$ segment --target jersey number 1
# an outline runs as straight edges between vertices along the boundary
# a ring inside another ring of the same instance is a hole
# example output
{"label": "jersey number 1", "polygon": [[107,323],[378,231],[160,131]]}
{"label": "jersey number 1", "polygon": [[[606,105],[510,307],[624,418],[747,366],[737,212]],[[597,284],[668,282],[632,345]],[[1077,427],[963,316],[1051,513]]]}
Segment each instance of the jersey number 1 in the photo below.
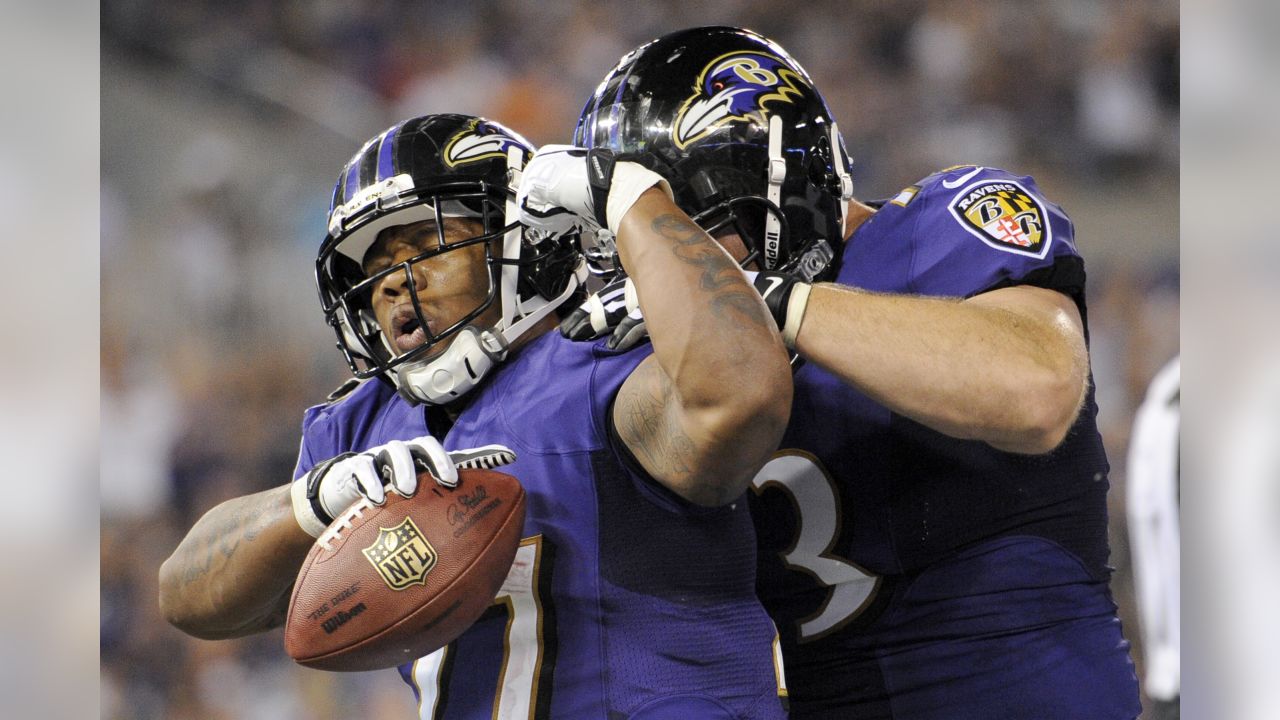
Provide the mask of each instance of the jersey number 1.
{"label": "jersey number 1", "polygon": [[[495,695],[492,718],[532,718],[539,699],[549,693],[550,687],[539,687],[544,669],[546,645],[543,602],[540,591],[544,572],[543,537],[539,535],[522,540],[511,569],[494,601],[495,605],[505,608],[507,619],[504,635],[504,652]],[[442,686],[445,682],[447,653],[452,651],[452,644],[418,660],[414,667],[413,677],[420,691],[419,716],[425,720],[435,719]]]}

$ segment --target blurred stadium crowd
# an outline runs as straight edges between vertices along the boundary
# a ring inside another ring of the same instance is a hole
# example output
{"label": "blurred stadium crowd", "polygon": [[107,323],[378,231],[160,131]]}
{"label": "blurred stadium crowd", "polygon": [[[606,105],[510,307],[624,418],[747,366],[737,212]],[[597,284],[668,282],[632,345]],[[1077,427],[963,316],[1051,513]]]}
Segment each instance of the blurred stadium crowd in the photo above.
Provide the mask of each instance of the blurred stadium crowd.
{"label": "blurred stadium crowd", "polygon": [[1057,3],[963,0],[816,1],[799,5],[773,0],[619,3],[578,0],[317,1],[233,0],[173,3],[121,0],[102,5],[101,681],[103,718],[407,718],[413,698],[390,671],[374,677],[329,675],[295,668],[282,651],[278,632],[243,641],[212,643],[189,639],[160,620],[156,600],[156,569],[196,518],[222,499],[285,483],[292,475],[302,409],[318,402],[347,375],[319,312],[311,274],[333,175],[363,140],[402,117],[448,110],[499,118],[537,143],[567,142],[581,105],[622,51],[682,26],[719,23],[751,27],[777,39],[807,66],[837,116],[855,162],[858,197],[881,198],[943,166],[972,162],[1029,174],[1072,215],[1088,266],[1093,366],[1112,466],[1113,586],[1136,645],[1123,508],[1124,460],[1132,414],[1152,374],[1177,351],[1179,339],[1178,191],[1179,17],[1173,0],[1085,0]]}

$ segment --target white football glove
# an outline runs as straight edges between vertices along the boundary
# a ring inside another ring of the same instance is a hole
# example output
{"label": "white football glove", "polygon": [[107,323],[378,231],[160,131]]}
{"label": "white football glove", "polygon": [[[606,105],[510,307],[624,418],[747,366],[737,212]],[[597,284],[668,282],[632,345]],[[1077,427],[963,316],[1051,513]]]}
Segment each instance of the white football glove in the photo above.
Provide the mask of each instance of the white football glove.
{"label": "white football glove", "polygon": [[669,184],[659,175],[634,162],[617,162],[611,150],[599,148],[589,150],[567,145],[546,145],[537,152],[523,171],[517,198],[520,221],[526,226],[559,234],[582,228],[589,244],[601,228],[615,233],[622,218],[644,191],[657,184],[670,198],[672,194]]}
{"label": "white football glove", "polygon": [[458,484],[458,469],[490,468],[515,462],[516,456],[510,449],[500,445],[446,452],[435,437],[424,436],[406,441],[392,441],[359,453],[344,453],[320,463],[291,484],[291,497],[294,515],[300,527],[313,537],[319,537],[333,520],[362,498],[377,506],[386,502],[386,488],[404,497],[411,497],[418,489],[417,477],[419,470],[427,470],[442,486],[453,487]]}

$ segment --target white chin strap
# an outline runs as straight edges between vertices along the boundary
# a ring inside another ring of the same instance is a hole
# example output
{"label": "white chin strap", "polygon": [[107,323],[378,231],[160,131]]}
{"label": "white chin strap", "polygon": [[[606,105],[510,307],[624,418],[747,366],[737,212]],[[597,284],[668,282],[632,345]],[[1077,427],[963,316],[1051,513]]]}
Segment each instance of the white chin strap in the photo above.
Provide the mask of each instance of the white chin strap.
{"label": "white chin strap", "polygon": [[837,124],[833,119],[829,127],[829,140],[831,148],[832,160],[841,188],[841,201],[839,205],[839,209],[841,220],[841,239],[848,233],[848,203],[854,196],[853,180],[846,169],[846,158]]}
{"label": "white chin strap", "polygon": [[[520,267],[514,264],[507,264],[502,266],[499,279],[501,314],[504,324],[509,325],[516,315],[518,302],[517,291]],[[518,260],[520,256],[523,228],[520,224],[516,224],[504,235],[502,253],[502,258],[509,261]],[[508,169],[508,182],[510,187],[519,187],[522,176],[523,157],[520,148],[514,146],[508,149],[507,161]],[[519,209],[515,194],[509,193],[504,210],[504,218],[518,218]],[[507,336],[509,343],[515,336]]]}
{"label": "white chin strap", "polygon": [[[786,163],[782,154],[783,130],[783,121],[779,115],[774,114],[769,116],[768,150],[769,161],[768,172],[767,199],[781,210],[781,190],[786,177]],[[781,223],[775,212],[766,211],[765,226],[763,269],[776,269],[779,264]]]}

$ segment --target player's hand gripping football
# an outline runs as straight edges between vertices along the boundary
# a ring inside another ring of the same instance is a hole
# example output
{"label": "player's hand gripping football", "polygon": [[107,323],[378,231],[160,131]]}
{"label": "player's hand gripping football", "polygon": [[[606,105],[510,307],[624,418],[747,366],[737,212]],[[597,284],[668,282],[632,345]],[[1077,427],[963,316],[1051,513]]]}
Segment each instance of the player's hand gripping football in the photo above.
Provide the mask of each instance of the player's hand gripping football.
{"label": "player's hand gripping football", "polygon": [[558,234],[581,228],[585,243],[592,245],[601,228],[615,233],[622,218],[644,191],[656,185],[671,195],[669,185],[658,175],[636,163],[616,161],[611,150],[598,148],[589,150],[567,145],[546,145],[538,151],[523,171],[517,197],[520,221],[526,226]]}
{"label": "player's hand gripping football", "polygon": [[[640,343],[647,335],[631,278],[622,278],[609,284],[589,296],[585,302],[569,314],[561,323],[560,330],[564,337],[578,341],[595,339],[612,330],[607,346],[612,349],[626,350]],[[807,303],[811,285],[792,275],[771,271],[744,271],[748,278],[763,298],[789,349],[793,349]]]}
{"label": "player's hand gripping football", "polygon": [[295,517],[301,528],[314,537],[319,537],[333,520],[358,500],[365,498],[377,506],[385,502],[387,489],[408,498],[418,490],[418,473],[426,469],[443,487],[457,486],[459,469],[491,468],[515,462],[515,452],[502,445],[491,445],[459,451],[445,451],[437,439],[428,435],[407,441],[392,441],[359,453],[344,453],[316,465],[311,471],[294,481],[291,487],[292,504]]}

